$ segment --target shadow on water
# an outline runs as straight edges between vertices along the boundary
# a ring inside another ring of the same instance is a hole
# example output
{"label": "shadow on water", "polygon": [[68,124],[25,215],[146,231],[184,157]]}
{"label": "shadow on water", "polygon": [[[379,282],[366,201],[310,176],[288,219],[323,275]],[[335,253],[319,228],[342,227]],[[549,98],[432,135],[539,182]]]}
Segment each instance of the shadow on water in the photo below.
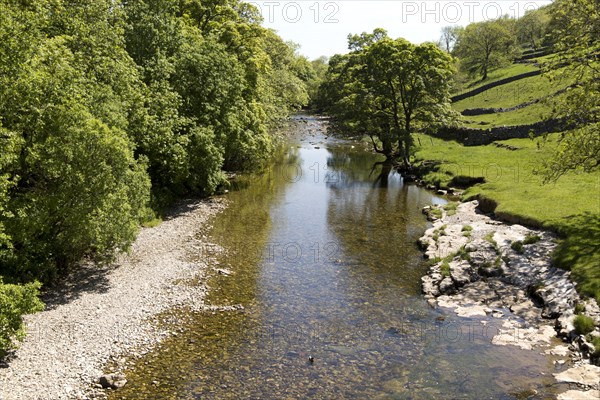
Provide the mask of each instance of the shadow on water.
{"label": "shadow on water", "polygon": [[[428,225],[420,211],[422,205],[444,201],[414,186],[404,185],[400,176],[373,154],[344,142],[329,143],[314,135],[309,140],[287,148],[286,156],[263,175],[243,178],[236,187],[243,188],[230,193],[231,206],[214,220],[212,239],[227,250],[219,259],[221,266],[232,271],[232,276],[216,275],[207,283],[211,288],[207,301],[210,305],[244,305],[244,310],[221,312],[216,310],[192,315],[184,311],[167,314],[164,318],[183,332],[167,340],[127,372],[129,384],[110,398],[203,399],[304,399],[454,399],[515,398],[509,394],[514,388],[533,388],[544,396],[550,393],[549,361],[540,354],[490,345],[494,321],[459,318],[442,310],[432,310],[420,296],[420,279],[426,268],[415,242]],[[318,121],[307,121],[307,129],[319,129]]]}

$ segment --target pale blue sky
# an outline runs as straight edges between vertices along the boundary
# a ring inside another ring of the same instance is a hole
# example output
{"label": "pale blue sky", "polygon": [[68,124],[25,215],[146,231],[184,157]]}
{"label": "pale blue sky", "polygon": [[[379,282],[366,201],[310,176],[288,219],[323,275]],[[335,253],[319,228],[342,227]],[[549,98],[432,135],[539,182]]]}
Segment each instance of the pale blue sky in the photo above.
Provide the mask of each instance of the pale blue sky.
{"label": "pale blue sky", "polygon": [[492,19],[504,14],[515,16],[523,15],[526,10],[551,3],[551,1],[499,0],[494,1],[430,0],[407,1],[403,0],[337,0],[333,1],[301,0],[274,0],[270,1],[257,0],[248,2],[260,7],[264,20],[264,26],[275,29],[286,40],[291,40],[301,45],[300,53],[306,55],[309,59],[347,52],[347,34],[352,33],[371,32],[375,27],[385,28],[392,37],[403,37],[415,43],[438,40],[441,29],[445,25],[462,25],[487,19]]}

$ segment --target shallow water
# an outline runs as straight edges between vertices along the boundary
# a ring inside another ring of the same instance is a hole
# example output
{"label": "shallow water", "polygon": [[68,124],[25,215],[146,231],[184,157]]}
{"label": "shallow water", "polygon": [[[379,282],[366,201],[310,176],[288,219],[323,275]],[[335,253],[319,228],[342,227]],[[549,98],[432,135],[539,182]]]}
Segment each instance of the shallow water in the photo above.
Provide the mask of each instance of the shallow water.
{"label": "shallow water", "polygon": [[215,219],[211,238],[227,250],[218,261],[233,274],[216,274],[209,282],[211,289],[207,302],[214,305],[242,305],[244,310],[193,314],[174,313],[165,317],[183,328],[178,337],[170,338],[127,373],[129,384],[110,398],[205,399],[473,399],[554,398],[553,361],[535,352],[489,344],[498,322],[490,318],[460,318],[448,311],[430,308],[420,294],[420,278],[427,268],[415,243],[428,225],[420,210],[423,206],[445,201],[413,185],[404,185],[400,176],[375,162],[382,161],[356,143],[324,138],[319,121],[311,118],[302,127],[314,135],[288,145],[275,165],[259,176],[241,178],[230,195],[231,206]]}

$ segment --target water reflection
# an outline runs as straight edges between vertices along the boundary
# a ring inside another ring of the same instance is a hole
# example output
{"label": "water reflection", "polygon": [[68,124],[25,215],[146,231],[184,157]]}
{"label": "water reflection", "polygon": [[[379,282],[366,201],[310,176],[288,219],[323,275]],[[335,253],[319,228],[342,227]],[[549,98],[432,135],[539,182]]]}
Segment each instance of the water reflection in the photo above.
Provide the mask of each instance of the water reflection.
{"label": "water reflection", "polygon": [[549,369],[546,358],[529,352],[499,349],[489,344],[490,337],[479,320],[461,319],[428,307],[419,294],[419,280],[425,268],[415,242],[427,225],[419,209],[427,203],[443,201],[414,186],[403,185],[401,177],[374,155],[350,143],[337,143],[324,146],[288,146],[278,162],[262,175],[242,178],[229,196],[232,205],[215,220],[211,236],[228,251],[219,259],[222,267],[232,270],[233,276],[217,275],[208,283],[212,289],[207,303],[217,305],[243,304],[244,311],[209,312],[175,320],[185,331],[165,342],[127,374],[130,383],[111,398],[281,399],[345,399],[510,398],[506,384],[510,379],[514,387],[535,387],[541,394],[551,393],[545,386],[549,379],[539,375]]}

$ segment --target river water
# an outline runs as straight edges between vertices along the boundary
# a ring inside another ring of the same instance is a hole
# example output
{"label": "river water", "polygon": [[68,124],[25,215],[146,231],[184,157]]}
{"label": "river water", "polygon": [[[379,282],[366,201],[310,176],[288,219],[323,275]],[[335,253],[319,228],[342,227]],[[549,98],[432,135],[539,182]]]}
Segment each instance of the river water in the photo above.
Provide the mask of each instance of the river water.
{"label": "river water", "polygon": [[424,205],[446,201],[414,185],[404,185],[400,176],[377,162],[381,160],[358,143],[327,138],[320,119],[301,117],[294,126],[297,135],[282,149],[276,163],[263,174],[240,178],[227,196],[232,204],[213,221],[212,240],[227,250],[218,258],[224,273],[216,274],[208,283],[211,288],[207,303],[214,306],[241,305],[239,310],[164,315],[165,323],[175,321],[182,333],[167,340],[127,372],[128,386],[110,395],[112,399],[140,398],[175,399],[495,399],[554,398],[555,392],[552,360],[534,351],[492,345],[490,341],[499,324],[492,318],[460,318],[448,310],[432,309],[420,295],[420,278],[428,267],[415,243],[428,226],[420,210]]}

